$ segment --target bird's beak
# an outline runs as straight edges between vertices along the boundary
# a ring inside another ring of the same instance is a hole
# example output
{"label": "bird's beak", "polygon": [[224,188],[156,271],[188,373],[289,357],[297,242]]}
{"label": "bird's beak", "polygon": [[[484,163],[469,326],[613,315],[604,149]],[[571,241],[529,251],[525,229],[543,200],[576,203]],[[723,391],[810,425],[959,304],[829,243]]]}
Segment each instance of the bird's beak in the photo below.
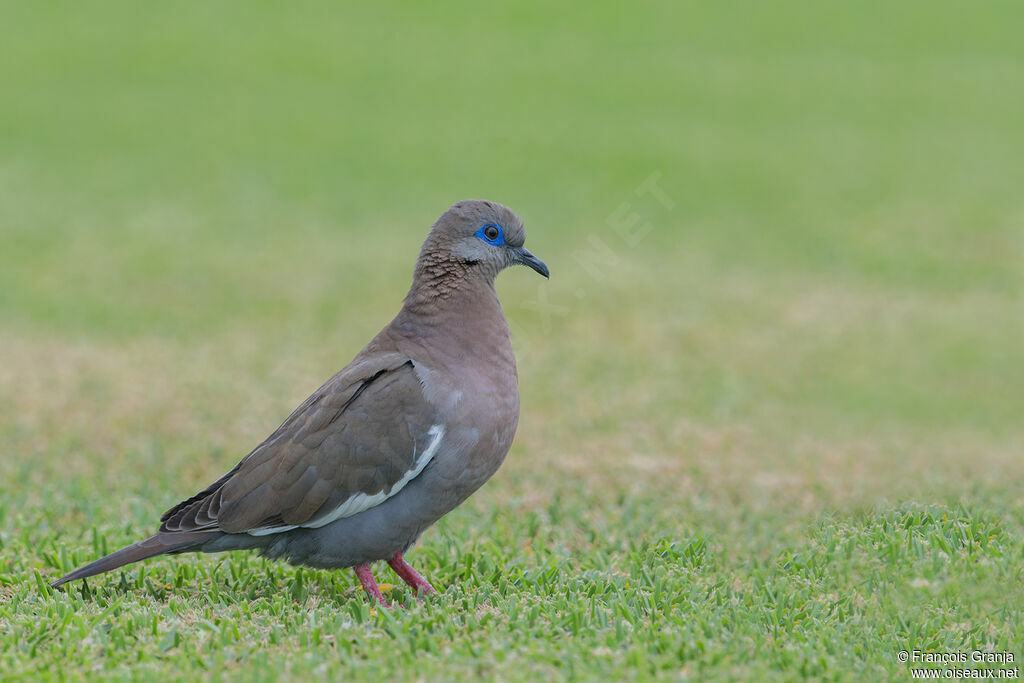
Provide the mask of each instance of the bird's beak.
{"label": "bird's beak", "polygon": [[524,247],[515,249],[515,259],[517,263],[527,266],[546,278],[550,278],[549,269],[545,264]]}

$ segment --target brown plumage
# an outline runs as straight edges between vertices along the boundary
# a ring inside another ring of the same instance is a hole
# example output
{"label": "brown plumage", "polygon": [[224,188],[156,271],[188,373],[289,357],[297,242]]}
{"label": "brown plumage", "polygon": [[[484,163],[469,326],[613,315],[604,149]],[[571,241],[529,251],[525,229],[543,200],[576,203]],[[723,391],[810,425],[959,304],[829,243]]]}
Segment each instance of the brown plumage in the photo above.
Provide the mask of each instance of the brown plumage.
{"label": "brown plumage", "polygon": [[494,288],[494,279],[503,268],[522,263],[547,277],[547,267],[522,246],[526,235],[517,216],[501,204],[472,200],[456,203],[435,223],[421,250],[410,289],[400,313],[350,363],[303,402],[282,425],[223,477],[162,515],[159,533],[60,578],[54,587],[160,554],[254,548],[268,556],[317,567],[354,567],[366,590],[380,600],[368,563],[384,558],[415,590],[431,593],[434,589],[401,558],[422,531],[469,496],[497,470],[510,447],[518,422],[517,374],[506,322]]}

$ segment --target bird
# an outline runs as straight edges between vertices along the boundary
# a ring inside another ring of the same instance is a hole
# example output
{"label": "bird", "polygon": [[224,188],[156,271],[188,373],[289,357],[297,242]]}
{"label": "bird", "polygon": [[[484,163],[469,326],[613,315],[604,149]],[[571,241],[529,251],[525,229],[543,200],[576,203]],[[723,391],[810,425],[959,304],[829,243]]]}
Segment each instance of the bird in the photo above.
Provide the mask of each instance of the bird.
{"label": "bird", "polygon": [[268,558],[321,569],[352,568],[367,595],[387,607],[370,566],[383,559],[419,598],[437,591],[403,556],[425,530],[465,500],[497,472],[511,447],[519,419],[518,375],[509,326],[495,289],[495,279],[507,266],[524,265],[549,279],[549,268],[526,248],[523,221],[508,207],[488,200],[462,200],[449,207],[432,226],[418,256],[411,286],[397,315],[348,364],[308,397],[280,426],[221,478],[163,513],[157,533],[84,566],[51,583],[53,588],[163,554],[256,550]]}

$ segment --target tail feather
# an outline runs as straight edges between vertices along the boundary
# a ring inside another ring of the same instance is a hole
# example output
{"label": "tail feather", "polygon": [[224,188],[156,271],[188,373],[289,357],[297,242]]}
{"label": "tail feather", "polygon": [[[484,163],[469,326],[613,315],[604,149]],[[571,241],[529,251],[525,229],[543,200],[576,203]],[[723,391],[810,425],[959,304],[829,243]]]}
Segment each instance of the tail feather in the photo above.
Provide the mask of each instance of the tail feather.
{"label": "tail feather", "polygon": [[159,555],[197,549],[205,543],[223,535],[219,530],[185,533],[160,533],[121,549],[67,574],[50,585],[55,588],[72,581],[108,572],[117,568]]}

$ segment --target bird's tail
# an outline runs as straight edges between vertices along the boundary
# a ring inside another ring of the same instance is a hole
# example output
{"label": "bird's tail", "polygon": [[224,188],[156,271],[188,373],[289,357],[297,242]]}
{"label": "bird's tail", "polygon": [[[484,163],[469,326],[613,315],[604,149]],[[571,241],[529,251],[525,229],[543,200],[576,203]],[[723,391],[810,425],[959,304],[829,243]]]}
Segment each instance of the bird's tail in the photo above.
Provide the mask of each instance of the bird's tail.
{"label": "bird's tail", "polygon": [[121,549],[67,574],[50,585],[55,588],[69,582],[107,572],[120,567],[159,555],[197,549],[202,545],[223,535],[221,531],[200,531],[196,532],[186,532],[160,533]]}

